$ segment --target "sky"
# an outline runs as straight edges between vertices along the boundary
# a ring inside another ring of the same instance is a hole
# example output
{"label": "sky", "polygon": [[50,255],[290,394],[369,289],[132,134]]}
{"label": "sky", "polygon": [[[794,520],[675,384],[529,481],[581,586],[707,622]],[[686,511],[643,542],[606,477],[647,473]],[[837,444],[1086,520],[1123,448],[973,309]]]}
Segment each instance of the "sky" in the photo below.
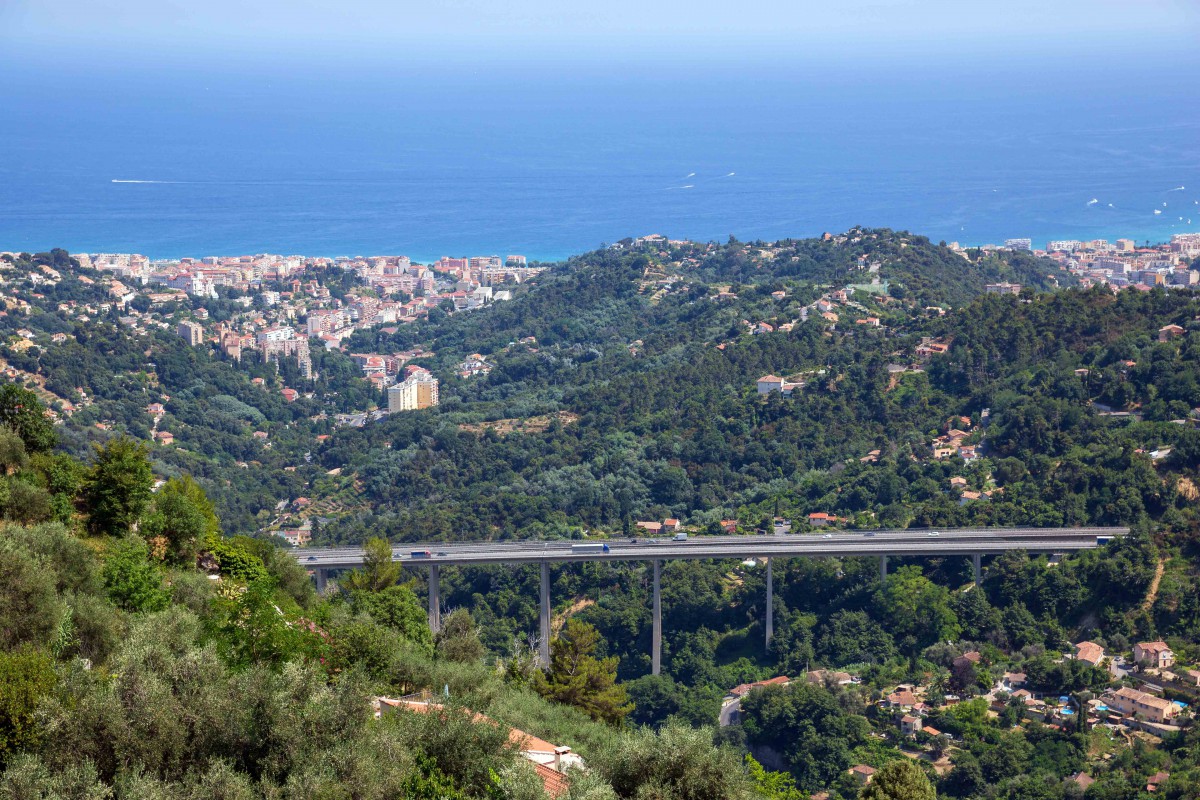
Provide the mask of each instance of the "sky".
{"label": "sky", "polygon": [[[1147,48],[1194,47],[1200,32],[1200,3],[1195,0],[779,0],[413,0],[0,0],[0,41],[19,50],[34,45],[52,61],[83,53],[123,61],[125,48],[134,47],[151,56],[164,58],[286,56],[295,61],[331,57],[329,52],[352,48],[357,58],[437,58],[461,60],[507,53],[511,58],[568,57],[578,60],[634,57],[777,58],[839,52],[849,58],[865,58],[880,52],[918,55],[941,49],[976,51],[1022,48],[1044,52],[1084,46],[1101,58],[1106,44]],[[51,40],[58,46],[48,52],[44,45]]]}

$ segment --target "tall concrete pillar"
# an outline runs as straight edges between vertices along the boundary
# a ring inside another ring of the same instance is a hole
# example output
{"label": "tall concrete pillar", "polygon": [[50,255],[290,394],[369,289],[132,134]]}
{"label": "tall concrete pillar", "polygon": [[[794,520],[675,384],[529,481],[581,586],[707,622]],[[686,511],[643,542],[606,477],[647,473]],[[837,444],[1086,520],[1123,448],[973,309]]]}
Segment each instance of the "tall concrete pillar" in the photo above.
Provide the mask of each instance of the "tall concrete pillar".
{"label": "tall concrete pillar", "polygon": [[324,569],[318,568],[314,570],[314,576],[316,587],[318,594],[324,594],[327,588],[328,572]]}
{"label": "tall concrete pillar", "polygon": [[548,668],[550,661],[550,587],[548,562],[543,561],[540,565],[540,607],[539,630],[539,654],[542,664]]}
{"label": "tall concrete pillar", "polygon": [[885,583],[887,576],[888,556],[883,554],[880,558],[880,581]]}
{"label": "tall concrete pillar", "polygon": [[661,612],[661,595],[660,588],[661,560],[653,560],[653,601],[652,624],[652,675],[659,675],[661,671],[661,639],[662,635]]}
{"label": "tall concrete pillar", "polygon": [[773,637],[773,561],[769,556],[766,560],[766,605],[765,628],[765,644],[769,651],[771,641]]}
{"label": "tall concrete pillar", "polygon": [[436,635],[440,630],[440,588],[439,584],[440,576],[440,569],[438,564],[431,564],[429,578],[429,607],[428,614],[429,626],[432,632]]}
{"label": "tall concrete pillar", "polygon": [[972,555],[973,563],[973,570],[974,582],[977,586],[981,583],[982,560],[982,554],[976,553]]}

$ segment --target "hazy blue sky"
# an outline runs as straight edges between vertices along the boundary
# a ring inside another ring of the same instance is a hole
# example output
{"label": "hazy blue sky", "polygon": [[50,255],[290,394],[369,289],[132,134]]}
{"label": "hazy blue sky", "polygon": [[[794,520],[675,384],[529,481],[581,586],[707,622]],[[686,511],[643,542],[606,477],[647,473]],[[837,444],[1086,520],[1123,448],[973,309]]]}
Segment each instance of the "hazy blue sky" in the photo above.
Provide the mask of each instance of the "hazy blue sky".
{"label": "hazy blue sky", "polygon": [[1095,47],[1096,58],[1104,58],[1103,47],[1123,42],[1141,49],[1194,45],[1200,33],[1200,2],[1193,0],[751,0],[367,0],[0,0],[0,42],[37,41],[46,57],[56,57],[64,51],[44,48],[48,40],[123,60],[122,47],[133,44],[158,52],[219,54],[293,51],[297,56],[323,44],[360,48],[360,54],[381,57],[442,53],[448,60],[496,50],[597,54],[615,46],[626,52],[692,52],[699,44],[726,55],[789,56],[815,51],[868,49],[919,53],[930,46],[956,50],[1016,46],[1047,50]]}

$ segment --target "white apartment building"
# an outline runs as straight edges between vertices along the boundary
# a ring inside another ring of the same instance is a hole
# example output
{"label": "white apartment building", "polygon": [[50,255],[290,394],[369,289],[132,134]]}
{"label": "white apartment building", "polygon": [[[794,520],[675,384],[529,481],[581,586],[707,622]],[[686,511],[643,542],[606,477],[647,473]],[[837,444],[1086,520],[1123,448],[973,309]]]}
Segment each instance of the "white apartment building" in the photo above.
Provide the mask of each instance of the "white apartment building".
{"label": "white apartment building", "polygon": [[389,388],[387,393],[389,413],[393,413],[437,406],[439,402],[439,391],[438,380],[427,370],[414,367],[408,377],[403,381]]}

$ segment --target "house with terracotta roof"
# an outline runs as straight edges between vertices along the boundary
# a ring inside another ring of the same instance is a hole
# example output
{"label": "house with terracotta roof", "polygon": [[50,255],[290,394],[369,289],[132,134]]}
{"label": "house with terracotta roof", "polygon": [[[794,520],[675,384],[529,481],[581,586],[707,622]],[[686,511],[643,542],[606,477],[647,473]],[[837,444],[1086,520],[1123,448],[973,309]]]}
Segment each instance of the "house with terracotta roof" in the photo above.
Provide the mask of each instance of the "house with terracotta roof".
{"label": "house with terracotta roof", "polygon": [[1069,780],[1077,784],[1084,791],[1096,781],[1091,776],[1084,772],[1078,772],[1070,776]]}
{"label": "house with terracotta roof", "polygon": [[1167,724],[1181,711],[1181,707],[1161,697],[1127,687],[1123,687],[1108,693],[1104,696],[1108,706],[1115,709],[1123,715],[1137,718],[1160,724]]}
{"label": "house with terracotta roof", "polygon": [[782,378],[769,374],[758,379],[756,383],[757,391],[759,395],[766,395],[774,391],[781,391],[784,382]]}
{"label": "house with terracotta roof", "polygon": [[893,708],[901,710],[911,710],[919,701],[915,694],[909,689],[901,688],[895,692],[887,695],[882,704],[888,708]]}
{"label": "house with terracotta roof", "polygon": [[1175,662],[1175,655],[1166,643],[1161,641],[1143,642],[1135,644],[1133,651],[1134,661],[1140,665],[1162,669],[1172,666]]}
{"label": "house with terracotta roof", "polygon": [[1158,341],[1165,342],[1183,335],[1185,333],[1185,329],[1178,325],[1170,324],[1159,329],[1158,334]]}
{"label": "house with terracotta roof", "polygon": [[947,353],[951,343],[929,339],[925,339],[915,348],[915,353],[918,359],[925,360],[937,355]]}
{"label": "house with terracotta roof", "polygon": [[876,771],[874,768],[868,765],[861,764],[853,767],[848,770],[848,774],[852,776],[857,780],[859,784],[864,786],[870,783]]}
{"label": "house with terracotta roof", "polygon": [[836,524],[842,521],[840,517],[823,512],[813,512],[808,515],[808,520],[809,524],[817,527],[821,527],[832,524]]}
{"label": "house with terracotta roof", "polygon": [[1093,642],[1087,641],[1083,641],[1075,644],[1075,658],[1094,667],[1099,665],[1105,657],[1105,651],[1101,646]]}
{"label": "house with terracotta roof", "polygon": [[1008,691],[1012,691],[1024,687],[1028,678],[1025,673],[1021,673],[1005,672],[1001,682],[1002,687]]}
{"label": "house with terracotta roof", "polygon": [[773,392],[778,391],[784,396],[790,396],[796,388],[802,388],[803,382],[791,382],[783,378],[771,374],[759,378],[756,382],[756,389],[759,396],[766,396]]}
{"label": "house with terracotta roof", "polygon": [[913,736],[922,731],[923,723],[921,716],[911,715],[904,715],[900,721],[901,734],[905,736]]}

